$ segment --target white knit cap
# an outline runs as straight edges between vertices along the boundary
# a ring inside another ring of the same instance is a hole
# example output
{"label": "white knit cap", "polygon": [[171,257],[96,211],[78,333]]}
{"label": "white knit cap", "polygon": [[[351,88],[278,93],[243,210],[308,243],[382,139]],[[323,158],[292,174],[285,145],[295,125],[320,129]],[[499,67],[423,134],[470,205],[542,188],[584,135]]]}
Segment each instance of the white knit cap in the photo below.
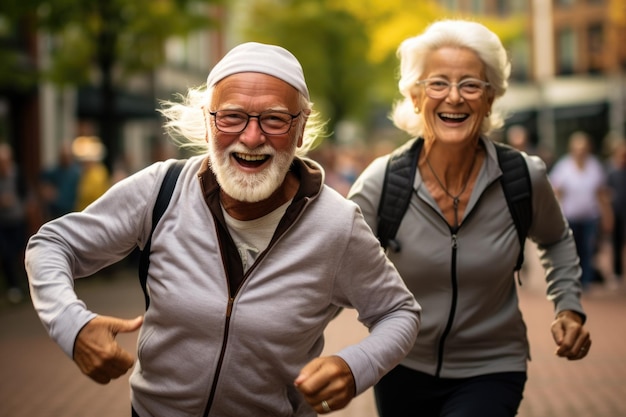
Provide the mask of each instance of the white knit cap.
{"label": "white knit cap", "polygon": [[284,48],[278,46],[252,42],[247,42],[239,45],[229,51],[213,68],[209,74],[207,81],[207,86],[212,87],[221,80],[231,75],[246,72],[255,72],[270,75],[282,80],[291,85],[309,99],[309,94],[301,65],[295,56]]}

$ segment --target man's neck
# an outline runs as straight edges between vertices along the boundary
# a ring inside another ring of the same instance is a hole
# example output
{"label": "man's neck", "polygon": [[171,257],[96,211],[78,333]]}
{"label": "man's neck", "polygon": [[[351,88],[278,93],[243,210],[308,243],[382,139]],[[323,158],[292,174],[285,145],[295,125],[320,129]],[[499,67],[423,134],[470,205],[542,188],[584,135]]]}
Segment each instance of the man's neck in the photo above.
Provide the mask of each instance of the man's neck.
{"label": "man's neck", "polygon": [[264,200],[256,202],[244,202],[234,199],[222,191],[220,191],[220,201],[225,211],[232,217],[238,220],[244,221],[253,220],[264,216],[270,213],[294,197],[299,187],[299,181],[296,175],[288,172],[281,186],[268,198]]}

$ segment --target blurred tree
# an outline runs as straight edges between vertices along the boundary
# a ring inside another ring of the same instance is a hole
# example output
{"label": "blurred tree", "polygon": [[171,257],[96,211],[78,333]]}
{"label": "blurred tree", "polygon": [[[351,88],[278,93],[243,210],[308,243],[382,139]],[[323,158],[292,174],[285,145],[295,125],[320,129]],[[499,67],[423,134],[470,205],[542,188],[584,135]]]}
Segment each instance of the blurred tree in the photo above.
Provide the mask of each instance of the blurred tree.
{"label": "blurred tree", "polygon": [[[59,86],[68,85],[84,85],[94,81],[99,88],[100,101],[99,134],[108,149],[107,165],[111,166],[111,162],[117,153],[117,125],[115,95],[115,86],[119,76],[149,72],[164,61],[164,42],[171,37],[185,35],[198,30],[206,30],[217,23],[212,19],[208,5],[220,3],[220,0],[21,0],[7,0],[0,13],[5,19],[7,26],[17,27],[25,21],[30,22],[33,32],[40,30],[50,35],[50,63],[39,75]],[[11,51],[0,46],[0,57],[12,56]]]}
{"label": "blurred tree", "polygon": [[419,34],[429,24],[436,20],[446,18],[464,18],[480,22],[495,32],[505,45],[519,38],[523,32],[526,20],[524,16],[513,15],[506,18],[498,17],[491,17],[486,15],[476,16],[459,13],[452,13],[440,5],[441,1],[433,0],[423,0],[419,2],[412,0],[386,0],[382,2],[378,0],[345,0],[341,2],[332,3],[332,7],[340,8],[354,15],[361,21],[366,23],[370,40],[369,59],[373,62],[382,62],[395,54],[397,48],[404,39]]}
{"label": "blurred tree", "polygon": [[626,2],[623,0],[609,0],[609,10],[608,15],[609,19],[614,25],[619,26],[626,26]]}
{"label": "blurred tree", "polygon": [[294,53],[302,63],[312,97],[317,107],[328,120],[329,133],[334,134],[337,121],[354,119],[362,120],[367,112],[368,88],[362,88],[375,80],[373,69],[367,59],[369,41],[363,23],[346,11],[329,7],[333,0],[297,1],[257,0],[253,2],[244,1],[245,8],[233,12],[247,14],[242,20],[242,30],[244,37],[255,41],[279,44]]}
{"label": "blurred tree", "polygon": [[[396,50],[402,40],[420,33],[427,25],[435,20],[453,16],[433,0],[344,0],[339,2],[332,0],[244,0],[236,11],[241,32],[246,39],[280,44],[294,53],[302,62],[313,99],[322,113],[329,118],[331,133],[339,121],[350,120],[358,122],[366,131],[370,131],[375,121],[372,109],[388,108],[397,96],[397,65]],[[525,21],[522,16],[512,16],[506,19],[464,16],[481,22],[498,34],[506,45],[523,34]]]}
{"label": "blurred tree", "polygon": [[32,10],[33,0],[25,0],[21,2],[14,0],[6,0],[0,9],[0,63],[0,90],[8,90],[23,91],[33,88],[37,81],[37,74],[35,60],[34,39],[36,32],[32,13],[24,13],[23,11]]}

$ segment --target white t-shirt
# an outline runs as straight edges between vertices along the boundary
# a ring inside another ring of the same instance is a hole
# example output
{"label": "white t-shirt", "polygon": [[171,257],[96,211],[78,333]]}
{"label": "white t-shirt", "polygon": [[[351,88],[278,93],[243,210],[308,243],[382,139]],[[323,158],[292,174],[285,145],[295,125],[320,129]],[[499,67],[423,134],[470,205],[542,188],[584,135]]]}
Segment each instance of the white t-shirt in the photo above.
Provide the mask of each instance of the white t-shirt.
{"label": "white t-shirt", "polygon": [[244,273],[253,264],[258,256],[269,244],[277,226],[291,202],[291,200],[270,213],[262,217],[253,220],[245,221],[238,220],[232,217],[222,208],[226,223],[239,252],[243,265]]}
{"label": "white t-shirt", "polygon": [[588,157],[582,169],[577,166],[572,158],[567,156],[556,163],[549,176],[551,182],[553,186],[560,194],[560,201],[565,217],[570,220],[586,220],[600,217],[600,208],[598,200],[598,192],[606,183],[606,175],[602,164],[593,156]]}

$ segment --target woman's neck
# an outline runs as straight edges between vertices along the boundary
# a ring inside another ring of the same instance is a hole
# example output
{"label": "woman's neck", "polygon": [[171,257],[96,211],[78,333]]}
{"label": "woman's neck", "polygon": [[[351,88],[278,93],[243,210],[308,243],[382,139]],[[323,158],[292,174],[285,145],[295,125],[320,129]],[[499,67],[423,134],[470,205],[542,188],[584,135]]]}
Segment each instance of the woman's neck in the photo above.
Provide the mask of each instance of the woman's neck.
{"label": "woman's neck", "polygon": [[464,216],[471,193],[484,158],[484,152],[481,142],[454,148],[448,149],[441,145],[437,146],[426,147],[420,158],[418,165],[423,182],[445,217],[449,225],[455,228],[459,226]]}
{"label": "woman's neck", "polygon": [[456,145],[450,145],[435,141],[429,143],[425,141],[424,150],[420,159],[420,164],[432,169],[444,188],[455,195],[462,189],[476,164],[475,161],[478,154],[483,149],[482,142],[479,140]]}

